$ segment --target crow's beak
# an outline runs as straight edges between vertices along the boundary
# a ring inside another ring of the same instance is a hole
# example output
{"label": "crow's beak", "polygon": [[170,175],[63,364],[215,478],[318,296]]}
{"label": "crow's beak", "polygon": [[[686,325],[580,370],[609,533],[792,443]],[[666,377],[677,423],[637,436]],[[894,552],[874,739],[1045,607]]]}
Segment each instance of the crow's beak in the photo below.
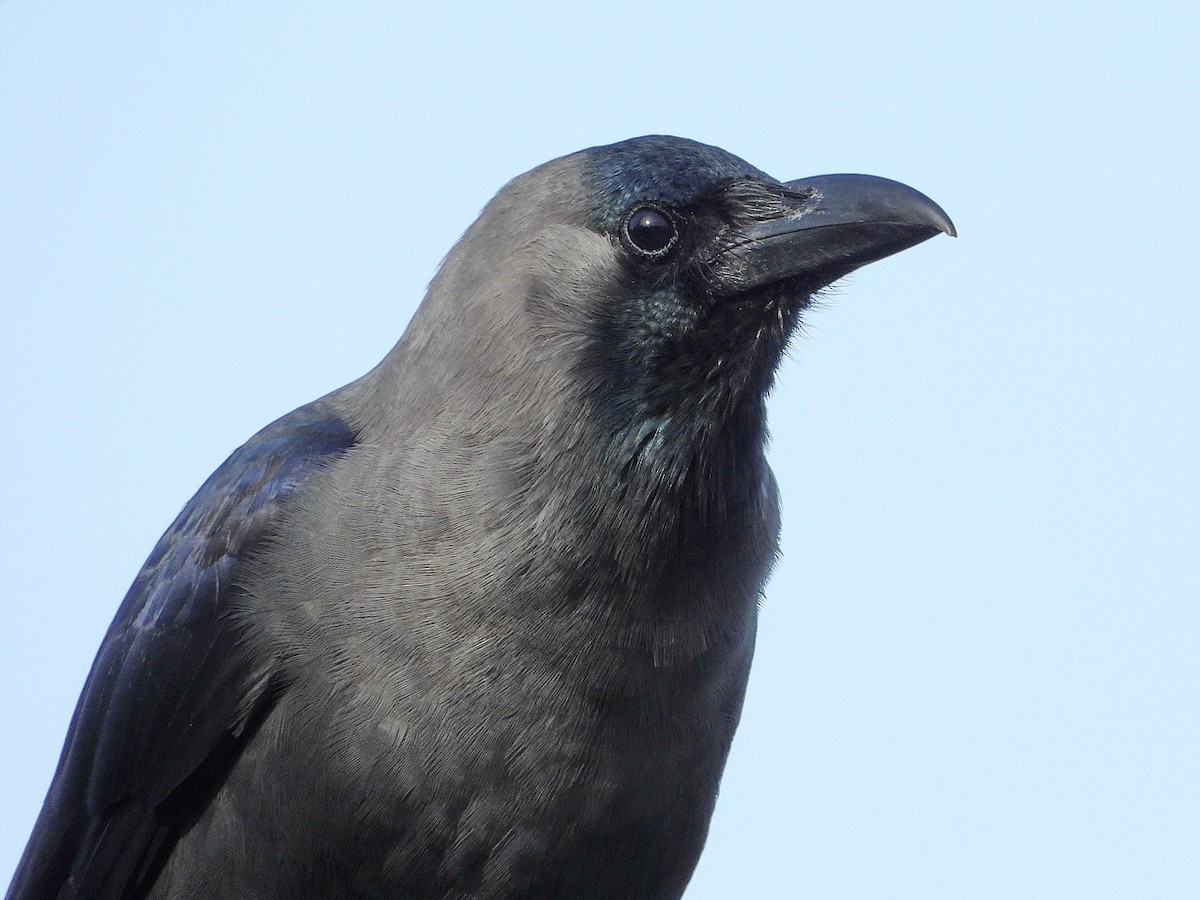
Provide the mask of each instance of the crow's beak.
{"label": "crow's beak", "polygon": [[793,278],[806,292],[821,288],[859,267],[904,250],[941,233],[956,236],[955,228],[946,213],[927,196],[904,184],[884,178],[855,174],[834,174],[796,180],[784,184],[789,211],[777,217],[745,226],[733,244],[722,255],[723,281],[733,291],[743,291]]}

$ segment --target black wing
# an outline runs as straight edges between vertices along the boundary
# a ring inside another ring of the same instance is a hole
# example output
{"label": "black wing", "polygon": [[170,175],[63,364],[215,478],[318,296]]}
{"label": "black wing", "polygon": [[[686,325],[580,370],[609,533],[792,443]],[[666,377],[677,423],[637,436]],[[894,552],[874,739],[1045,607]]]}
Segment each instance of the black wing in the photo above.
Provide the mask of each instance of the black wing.
{"label": "black wing", "polygon": [[289,500],[313,474],[354,444],[355,432],[318,401],[277,420],[232,454],[203,485],[159,541],[128,592],[100,648],[76,709],[52,785],[7,895],[8,900],[86,898],[90,900],[122,900],[144,896],[182,829],[205,807],[248,734],[261,719],[281,686],[273,660],[251,658],[230,608],[246,558],[270,530]]}

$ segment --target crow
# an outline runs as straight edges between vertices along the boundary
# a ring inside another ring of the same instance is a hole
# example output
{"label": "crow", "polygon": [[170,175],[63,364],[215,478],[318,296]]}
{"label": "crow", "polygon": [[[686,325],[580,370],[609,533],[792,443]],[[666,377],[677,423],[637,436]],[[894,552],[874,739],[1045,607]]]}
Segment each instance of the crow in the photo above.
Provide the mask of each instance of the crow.
{"label": "crow", "polygon": [[854,174],[780,182],[723,150],[676,137],[649,136],[583,151],[544,164],[503,187],[444,260],[405,334],[382,362],[361,378],[275,421],[231,454],[188,503],[155,547],[118,610],[82,692],[50,791],[8,894],[9,900],[152,898],[399,898],[439,900],[662,900],[681,897],[699,856],[740,712],[755,640],[757,605],[777,554],[780,500],[765,458],[765,399],[786,346],[813,295],[850,271],[954,228],[929,198],[895,181]]}

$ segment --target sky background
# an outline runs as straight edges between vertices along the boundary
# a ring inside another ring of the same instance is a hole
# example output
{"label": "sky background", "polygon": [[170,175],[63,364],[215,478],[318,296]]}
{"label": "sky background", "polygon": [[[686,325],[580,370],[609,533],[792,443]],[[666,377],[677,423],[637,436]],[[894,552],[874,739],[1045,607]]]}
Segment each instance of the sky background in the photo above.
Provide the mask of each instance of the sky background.
{"label": "sky background", "polygon": [[953,216],[961,237],[940,238],[855,273],[806,323],[772,397],[772,457],[785,504],[783,558],[767,591],[750,691],[705,853],[686,898],[1200,897],[1200,414],[1200,302],[1195,285],[1200,219],[1200,25],[1191,3],[1126,3],[509,3],[504,5],[359,3],[79,4],[0,2],[0,609],[0,887],[8,881],[44,796],[78,692],[113,611],[158,536],[212,469],[264,423],[368,370],[399,338],[438,262],[488,199],[512,176],[568,151],[656,131],[722,145],[781,179],[850,170],[898,178],[929,194]]}

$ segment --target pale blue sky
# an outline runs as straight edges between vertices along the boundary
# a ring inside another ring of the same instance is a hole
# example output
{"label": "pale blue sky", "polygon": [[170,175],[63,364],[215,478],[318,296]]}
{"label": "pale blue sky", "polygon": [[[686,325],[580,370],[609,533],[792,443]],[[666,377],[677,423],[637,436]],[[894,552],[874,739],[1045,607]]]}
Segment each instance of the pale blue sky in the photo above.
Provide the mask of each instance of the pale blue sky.
{"label": "pale blue sky", "polygon": [[832,171],[863,171],[907,181],[945,206],[960,231],[860,271],[808,320],[773,397],[773,458],[785,502],[784,556],[767,594],[752,685],[707,848],[687,898],[1200,897],[1200,501],[1197,249],[1200,244],[1200,27],[1191,3],[1137,3],[539,4],[329,4],[76,4],[6,0],[0,7],[0,443],[0,559],[5,575],[0,658],[0,884],[7,883],[49,781],[76,697],[110,616],[154,541],[206,475],[260,425],[369,369],[401,334],[441,256],[506,179],[558,154],[647,132],[675,133],[723,146],[782,179]]}

